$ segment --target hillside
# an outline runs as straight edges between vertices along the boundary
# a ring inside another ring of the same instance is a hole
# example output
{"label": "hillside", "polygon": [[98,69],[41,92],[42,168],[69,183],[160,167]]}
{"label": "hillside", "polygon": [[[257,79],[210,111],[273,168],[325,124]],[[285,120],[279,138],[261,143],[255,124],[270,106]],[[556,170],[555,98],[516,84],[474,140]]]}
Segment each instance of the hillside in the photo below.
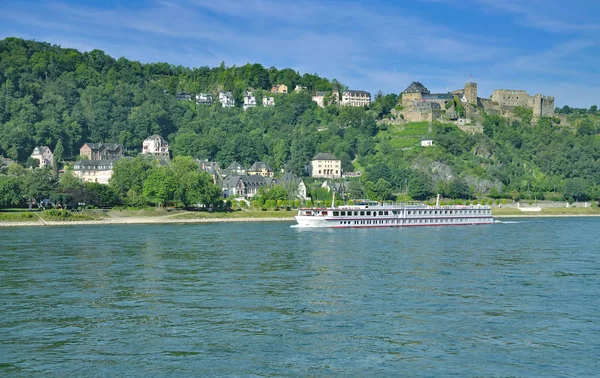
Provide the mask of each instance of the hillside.
{"label": "hillside", "polygon": [[[208,67],[190,68],[160,63],[143,64],[123,58],[115,59],[98,50],[83,53],[45,43],[9,38],[0,41],[0,155],[25,163],[35,145],[46,145],[53,149],[61,140],[65,160],[74,159],[83,142],[121,142],[133,156],[139,151],[143,139],[156,132],[168,139],[174,155],[218,161],[223,167],[235,160],[247,166],[258,160],[266,161],[278,171],[284,169],[302,174],[304,165],[318,152],[330,152],[342,159],[343,170],[350,171],[360,167],[364,174],[352,188],[354,195],[375,198],[393,198],[406,190],[413,198],[424,198],[438,192],[452,198],[498,197],[562,197],[579,199],[600,197],[600,117],[597,110],[568,112],[569,126],[559,125],[549,119],[542,119],[532,128],[526,119],[509,121],[496,116],[483,116],[484,134],[472,135],[464,133],[452,125],[419,123],[390,126],[376,123],[397,104],[398,95],[378,95],[369,109],[331,106],[320,108],[311,100],[311,93],[345,87],[341,83],[311,74],[300,74],[291,69],[266,68],[259,64],[250,64],[240,67]],[[286,84],[291,91],[297,84],[306,88],[306,92],[275,95],[275,106],[250,108],[245,112],[240,106],[244,91],[251,89],[257,96],[257,103],[275,84]],[[177,101],[177,92],[208,92],[216,96],[219,90],[232,91],[237,106],[223,109],[217,101],[211,106],[196,105],[194,101]],[[435,141],[436,147],[421,148],[418,141],[426,135]]]}

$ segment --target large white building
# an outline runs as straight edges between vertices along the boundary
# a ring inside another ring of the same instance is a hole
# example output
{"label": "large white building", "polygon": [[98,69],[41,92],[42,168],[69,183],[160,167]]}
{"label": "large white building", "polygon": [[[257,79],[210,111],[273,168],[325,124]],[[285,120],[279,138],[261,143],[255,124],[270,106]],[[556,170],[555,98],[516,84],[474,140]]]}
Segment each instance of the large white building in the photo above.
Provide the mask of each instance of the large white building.
{"label": "large white building", "polygon": [[355,107],[364,106],[369,106],[371,101],[371,97],[370,93],[365,91],[359,90],[347,90],[342,92],[342,98],[340,104],[347,106],[357,106]]}
{"label": "large white building", "polygon": [[341,164],[341,160],[337,158],[333,155],[329,153],[319,153],[312,159],[311,163],[308,167],[309,173],[311,177],[332,178],[342,178]]}
{"label": "large white building", "polygon": [[164,138],[157,134],[147,137],[143,142],[142,151],[142,155],[150,156],[158,158],[162,158],[169,159],[169,148],[168,144]]}
{"label": "large white building", "polygon": [[107,185],[113,173],[114,163],[117,160],[83,160],[75,163],[73,167],[73,176],[80,178],[84,182],[92,182]]}

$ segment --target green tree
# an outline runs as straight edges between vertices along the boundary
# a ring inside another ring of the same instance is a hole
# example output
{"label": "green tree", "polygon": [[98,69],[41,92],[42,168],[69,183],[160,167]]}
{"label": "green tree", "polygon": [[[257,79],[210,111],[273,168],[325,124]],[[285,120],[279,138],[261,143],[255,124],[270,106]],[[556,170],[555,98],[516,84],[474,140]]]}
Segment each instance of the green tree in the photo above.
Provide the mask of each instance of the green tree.
{"label": "green tree", "polygon": [[368,197],[368,199],[372,200],[383,201],[395,199],[392,193],[392,187],[389,182],[383,179],[379,179],[376,183],[370,181],[366,182],[365,187],[365,191]]}
{"label": "green tree", "polygon": [[54,157],[54,161],[57,171],[62,165],[62,164],[64,157],[64,149],[63,144],[61,140],[60,139],[57,143],[53,152]]}
{"label": "green tree", "polygon": [[588,183],[584,179],[580,178],[574,178],[570,179],[565,179],[563,186],[563,190],[565,198],[571,198],[576,201],[580,201],[588,199],[587,198]]}
{"label": "green tree", "polygon": [[354,179],[350,181],[348,189],[350,198],[355,199],[362,199],[366,196],[365,195],[364,187],[361,181],[357,179]]}
{"label": "green tree", "polygon": [[143,183],[143,195],[149,198],[151,202],[157,205],[163,205],[168,201],[173,200],[177,184],[172,169],[166,166],[155,166],[150,172],[150,173]]}
{"label": "green tree", "polygon": [[121,204],[118,193],[117,194],[111,186],[105,185],[93,182],[84,182],[84,188],[85,192],[89,193],[89,203],[96,206],[105,207],[110,207]]}
{"label": "green tree", "polygon": [[222,203],[220,189],[214,185],[212,178],[208,173],[201,171],[199,165],[193,161],[191,157],[175,157],[172,165],[176,184],[174,195],[175,200],[181,202],[186,208],[195,205],[201,205],[208,207],[220,206]]}
{"label": "green tree", "polygon": [[142,194],[143,185],[151,170],[154,166],[151,160],[141,156],[137,157],[132,159],[119,159],[114,165],[113,174],[110,180],[109,185],[118,193],[125,198],[130,191],[134,195]]}
{"label": "green tree", "polygon": [[408,194],[413,198],[419,200],[424,200],[428,198],[432,195],[432,182],[430,178],[424,174],[417,174],[409,180],[409,185]]}
{"label": "green tree", "polygon": [[448,193],[451,198],[458,199],[467,199],[471,198],[470,190],[468,185],[464,178],[460,177],[457,177],[450,181],[449,186],[449,193]]}
{"label": "green tree", "polygon": [[42,200],[51,196],[51,194],[55,192],[57,188],[57,179],[52,169],[48,166],[41,169],[34,169],[27,171],[24,177],[22,189],[24,197],[31,199],[35,199],[38,203]]}
{"label": "green tree", "polygon": [[0,207],[6,207],[18,204],[22,199],[21,194],[21,187],[20,182],[18,178],[14,176],[0,175]]}

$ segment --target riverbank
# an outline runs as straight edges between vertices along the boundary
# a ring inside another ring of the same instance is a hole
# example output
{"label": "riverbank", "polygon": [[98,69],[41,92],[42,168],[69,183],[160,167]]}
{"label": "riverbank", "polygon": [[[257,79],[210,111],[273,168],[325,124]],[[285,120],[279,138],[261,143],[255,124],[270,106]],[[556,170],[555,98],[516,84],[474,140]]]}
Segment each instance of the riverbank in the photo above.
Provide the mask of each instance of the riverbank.
{"label": "riverbank", "polygon": [[[0,221],[0,227],[31,226],[107,225],[132,224],[167,224],[190,223],[214,223],[237,222],[294,222],[295,211],[241,211],[226,213],[175,211],[170,212],[150,210],[141,210],[139,211],[129,211],[87,212],[84,219],[80,220],[76,217],[60,220],[44,218],[44,213],[33,212],[31,217],[12,220],[5,218]],[[539,211],[533,211],[523,212],[515,208],[493,208],[494,218],[536,218],[559,217],[600,217],[600,208],[544,208]]]}

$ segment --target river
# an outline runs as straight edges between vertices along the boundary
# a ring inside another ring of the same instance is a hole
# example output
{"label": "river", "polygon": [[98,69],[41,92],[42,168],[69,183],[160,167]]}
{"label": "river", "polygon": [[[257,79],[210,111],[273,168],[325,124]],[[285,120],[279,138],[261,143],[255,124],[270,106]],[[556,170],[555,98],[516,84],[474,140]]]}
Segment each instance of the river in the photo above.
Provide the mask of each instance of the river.
{"label": "river", "polygon": [[291,228],[289,222],[210,224],[129,225],[0,228],[0,376],[331,376],[595,376],[600,370],[600,218],[534,218],[503,221],[489,226],[427,227],[396,229],[365,229],[311,230]]}

